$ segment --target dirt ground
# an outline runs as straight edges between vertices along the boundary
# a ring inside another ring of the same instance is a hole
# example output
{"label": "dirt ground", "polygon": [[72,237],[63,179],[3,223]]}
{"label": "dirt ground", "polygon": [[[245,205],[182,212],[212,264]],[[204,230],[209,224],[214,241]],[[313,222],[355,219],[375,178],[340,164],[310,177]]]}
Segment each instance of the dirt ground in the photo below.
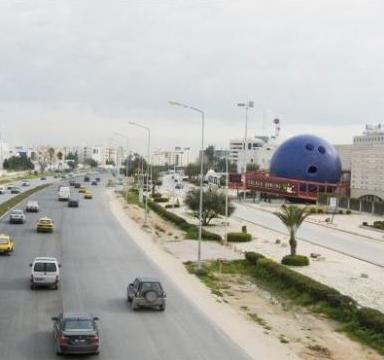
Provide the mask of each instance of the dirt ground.
{"label": "dirt ground", "polygon": [[[378,360],[384,358],[369,348],[349,339],[346,335],[337,331],[338,324],[319,315],[314,315],[300,307],[293,306],[286,301],[282,301],[270,293],[258,287],[249,277],[218,274],[221,284],[225,288],[223,297],[211,294],[220,303],[226,303],[236,311],[239,317],[246,319],[256,327],[260,327],[267,335],[283,344],[300,359],[310,360],[319,359],[346,360]],[[172,224],[164,220],[151,211],[146,225],[141,225],[142,229],[151,237],[152,241],[164,250],[164,244],[172,242],[179,242],[184,240],[184,233],[178,229]],[[127,215],[138,224],[144,224],[144,210],[136,205],[124,204],[122,197],[116,194]],[[165,251],[170,253],[169,249]]]}

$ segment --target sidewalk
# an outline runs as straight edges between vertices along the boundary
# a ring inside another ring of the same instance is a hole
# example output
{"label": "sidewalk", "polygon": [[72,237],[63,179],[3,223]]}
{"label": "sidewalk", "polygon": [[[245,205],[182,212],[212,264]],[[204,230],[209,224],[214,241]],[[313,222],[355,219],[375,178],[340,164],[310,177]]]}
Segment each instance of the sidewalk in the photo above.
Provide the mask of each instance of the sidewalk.
{"label": "sidewalk", "polygon": [[[333,224],[326,222],[325,219],[332,218],[332,214],[310,214],[305,221],[309,223],[344,232],[365,237],[370,239],[384,241],[384,232],[380,232],[373,229],[360,228],[363,222],[371,224],[375,221],[383,221],[384,217],[374,216],[369,214],[352,212],[350,215],[345,214],[341,215],[339,214],[335,214],[333,220]],[[279,204],[258,203],[246,202],[239,202],[239,204],[262,211],[273,213],[272,212],[279,211],[281,205]]]}

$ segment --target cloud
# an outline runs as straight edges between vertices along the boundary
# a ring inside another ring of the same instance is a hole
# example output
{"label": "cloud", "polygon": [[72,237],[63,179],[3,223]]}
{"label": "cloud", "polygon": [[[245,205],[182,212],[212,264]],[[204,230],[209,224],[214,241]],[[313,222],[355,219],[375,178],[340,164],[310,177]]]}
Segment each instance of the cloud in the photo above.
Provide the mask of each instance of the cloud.
{"label": "cloud", "polygon": [[[77,0],[55,1],[48,0],[24,1],[3,0],[0,4],[0,45],[3,53],[0,59],[0,113],[4,119],[3,132],[12,143],[52,142],[57,143],[106,142],[114,128],[123,128],[129,119],[140,121],[153,128],[155,147],[182,143],[199,148],[199,121],[194,114],[167,106],[168,100],[173,99],[186,102],[204,109],[207,115],[207,142],[226,146],[230,137],[243,135],[243,115],[236,106],[236,102],[254,99],[256,107],[249,130],[256,133],[266,130],[275,115],[282,120],[283,130],[300,132],[311,128],[338,142],[350,142],[353,134],[363,123],[383,121],[384,104],[381,100],[381,85],[384,79],[382,38],[384,27],[381,17],[383,6],[380,0],[363,1],[265,0],[256,2],[252,0],[171,0],[113,1]],[[132,141],[142,151],[143,142],[139,132]],[[340,129],[336,139],[332,127]]]}

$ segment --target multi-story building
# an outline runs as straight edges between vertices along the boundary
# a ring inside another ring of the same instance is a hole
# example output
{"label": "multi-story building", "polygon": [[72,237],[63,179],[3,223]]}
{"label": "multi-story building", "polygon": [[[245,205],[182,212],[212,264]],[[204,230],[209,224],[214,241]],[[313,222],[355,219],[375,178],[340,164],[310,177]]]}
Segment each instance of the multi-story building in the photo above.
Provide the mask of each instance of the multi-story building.
{"label": "multi-story building", "polygon": [[279,144],[278,137],[274,136],[269,137],[267,136],[255,136],[246,140],[245,144],[246,150],[244,148],[244,139],[234,139],[230,140],[229,160],[237,164],[238,172],[243,172],[244,170],[245,164],[253,164],[257,165],[260,169],[267,170],[269,169],[270,162],[273,155],[274,151]]}
{"label": "multi-story building", "polygon": [[164,166],[168,165],[169,166],[184,167],[191,162],[191,153],[190,148],[186,147],[182,148],[183,147],[175,147],[174,150],[164,150],[160,149],[153,152],[152,155],[152,164],[158,166]]}
{"label": "multi-story building", "polygon": [[354,136],[352,145],[335,145],[341,159],[343,171],[351,171],[351,197],[355,198],[359,198],[363,197],[370,198],[376,197],[384,201],[384,127],[380,124],[375,126],[367,125],[365,130],[362,135]]}

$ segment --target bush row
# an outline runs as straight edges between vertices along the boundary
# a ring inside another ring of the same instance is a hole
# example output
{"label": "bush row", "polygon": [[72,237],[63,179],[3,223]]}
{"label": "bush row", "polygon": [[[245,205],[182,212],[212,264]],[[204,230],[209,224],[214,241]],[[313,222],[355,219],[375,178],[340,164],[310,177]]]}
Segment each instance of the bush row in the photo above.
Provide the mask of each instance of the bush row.
{"label": "bush row", "polygon": [[[198,239],[198,226],[189,223],[183,218],[169,211],[157,203],[153,201],[148,199],[148,206],[155,212],[164,219],[169,221],[176,225],[180,229],[186,232],[186,238],[191,239]],[[208,240],[221,241],[222,239],[220,235],[202,229],[202,237],[204,240]]]}
{"label": "bush row", "polygon": [[230,242],[247,242],[252,240],[252,236],[250,233],[238,232],[231,232],[227,234],[227,240]]}
{"label": "bush row", "polygon": [[161,197],[155,197],[154,200],[155,202],[160,203],[164,203],[169,201],[169,198]]}
{"label": "bush row", "polygon": [[[333,318],[351,325],[356,329],[355,334],[361,339],[383,353],[384,333],[384,314],[375,309],[364,307],[360,307],[356,301],[350,297],[342,294],[337,290],[288,268],[270,259],[264,258],[261,254],[249,252],[244,255],[248,262],[255,265],[253,275],[262,280],[268,280],[275,283],[278,287],[289,290],[291,289],[298,294],[304,294],[310,297],[310,303],[319,303],[328,305],[329,311],[326,313]],[[369,340],[361,333],[362,329],[368,331],[369,335]]]}

